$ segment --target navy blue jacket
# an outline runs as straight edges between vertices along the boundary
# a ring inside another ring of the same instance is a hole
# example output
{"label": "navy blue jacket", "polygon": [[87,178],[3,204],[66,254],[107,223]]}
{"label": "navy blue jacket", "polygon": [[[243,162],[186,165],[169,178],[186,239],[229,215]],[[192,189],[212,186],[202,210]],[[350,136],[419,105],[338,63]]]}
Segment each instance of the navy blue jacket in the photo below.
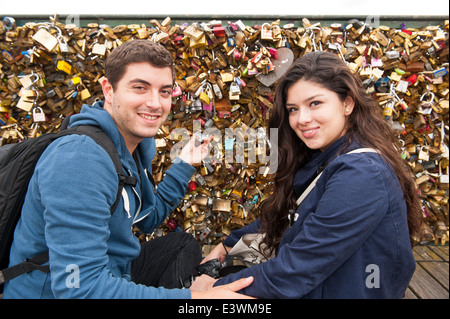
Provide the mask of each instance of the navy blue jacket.
{"label": "navy blue jacket", "polygon": [[[215,285],[222,285],[247,276],[254,276],[254,283],[240,292],[259,298],[402,298],[415,269],[415,262],[412,252],[407,224],[406,207],[403,193],[397,177],[378,153],[336,154],[347,138],[343,137],[323,152],[317,152],[309,163],[295,173],[294,187],[298,197],[303,192],[314,178],[320,168],[326,166],[315,187],[297,209],[298,217],[292,228],[286,229],[275,257],[265,263],[251,267],[219,279]],[[244,233],[258,232],[261,223],[257,221],[237,231],[233,231],[223,244],[233,246]],[[361,147],[354,143],[345,152]]]}

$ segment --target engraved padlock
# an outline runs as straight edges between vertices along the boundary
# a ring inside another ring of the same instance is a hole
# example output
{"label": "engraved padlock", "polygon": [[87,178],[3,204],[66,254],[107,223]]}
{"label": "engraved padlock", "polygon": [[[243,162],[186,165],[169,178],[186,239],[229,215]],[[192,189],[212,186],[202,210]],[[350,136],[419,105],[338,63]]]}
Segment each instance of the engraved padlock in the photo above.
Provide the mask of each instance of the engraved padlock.
{"label": "engraved padlock", "polygon": [[262,25],[261,32],[261,39],[264,40],[273,40],[273,32],[271,27],[269,23],[265,23]]}

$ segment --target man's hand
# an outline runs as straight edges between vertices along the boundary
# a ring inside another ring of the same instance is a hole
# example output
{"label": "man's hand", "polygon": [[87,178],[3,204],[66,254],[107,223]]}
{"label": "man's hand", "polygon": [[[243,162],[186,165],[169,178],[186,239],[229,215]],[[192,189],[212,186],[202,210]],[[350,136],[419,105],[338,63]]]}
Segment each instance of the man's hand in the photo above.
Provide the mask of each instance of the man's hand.
{"label": "man's hand", "polygon": [[243,278],[226,285],[214,287],[212,287],[216,280],[206,275],[203,275],[196,278],[190,289],[191,289],[191,298],[194,299],[256,299],[246,295],[240,294],[236,292],[250,285],[253,281],[253,277]]}
{"label": "man's hand", "polygon": [[213,259],[218,259],[222,264],[225,260],[225,258],[228,253],[228,251],[230,251],[232,247],[227,247],[222,244],[218,244],[201,262],[201,264]]}
{"label": "man's hand", "polygon": [[209,150],[208,146],[210,141],[214,138],[212,135],[210,136],[201,143],[199,143],[197,139],[198,136],[196,132],[187,144],[182,148],[179,158],[193,166],[196,164],[200,164],[207,156],[209,154]]}

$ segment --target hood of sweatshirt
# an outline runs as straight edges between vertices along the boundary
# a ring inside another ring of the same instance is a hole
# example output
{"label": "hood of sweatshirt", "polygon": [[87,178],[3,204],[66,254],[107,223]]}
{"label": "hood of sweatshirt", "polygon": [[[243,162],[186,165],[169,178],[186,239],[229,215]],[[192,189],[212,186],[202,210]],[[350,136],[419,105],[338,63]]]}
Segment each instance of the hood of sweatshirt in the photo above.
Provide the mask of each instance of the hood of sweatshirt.
{"label": "hood of sweatshirt", "polygon": [[[113,119],[107,111],[103,108],[104,102],[102,101],[98,101],[91,106],[86,104],[82,107],[81,112],[70,117],[69,127],[72,127],[82,125],[91,125],[100,127],[112,140],[116,146],[123,165],[126,170],[131,170],[134,172],[136,165],[132,156],[127,149],[125,142]],[[153,159],[156,153],[156,148],[154,138],[144,138],[138,146],[137,150],[139,151],[143,168],[150,168]]]}

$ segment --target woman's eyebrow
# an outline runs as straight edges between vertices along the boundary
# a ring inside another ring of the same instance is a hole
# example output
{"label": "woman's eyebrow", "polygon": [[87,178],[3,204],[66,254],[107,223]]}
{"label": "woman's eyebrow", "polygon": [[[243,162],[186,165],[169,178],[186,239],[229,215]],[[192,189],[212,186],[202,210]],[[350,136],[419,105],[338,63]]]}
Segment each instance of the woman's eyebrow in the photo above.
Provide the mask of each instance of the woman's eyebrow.
{"label": "woman's eyebrow", "polygon": [[[323,96],[323,94],[317,94],[315,95],[314,95],[308,98],[303,101],[305,103],[315,99],[319,97]],[[290,103],[288,102],[287,101],[286,106],[295,106],[298,104],[294,103]]]}

